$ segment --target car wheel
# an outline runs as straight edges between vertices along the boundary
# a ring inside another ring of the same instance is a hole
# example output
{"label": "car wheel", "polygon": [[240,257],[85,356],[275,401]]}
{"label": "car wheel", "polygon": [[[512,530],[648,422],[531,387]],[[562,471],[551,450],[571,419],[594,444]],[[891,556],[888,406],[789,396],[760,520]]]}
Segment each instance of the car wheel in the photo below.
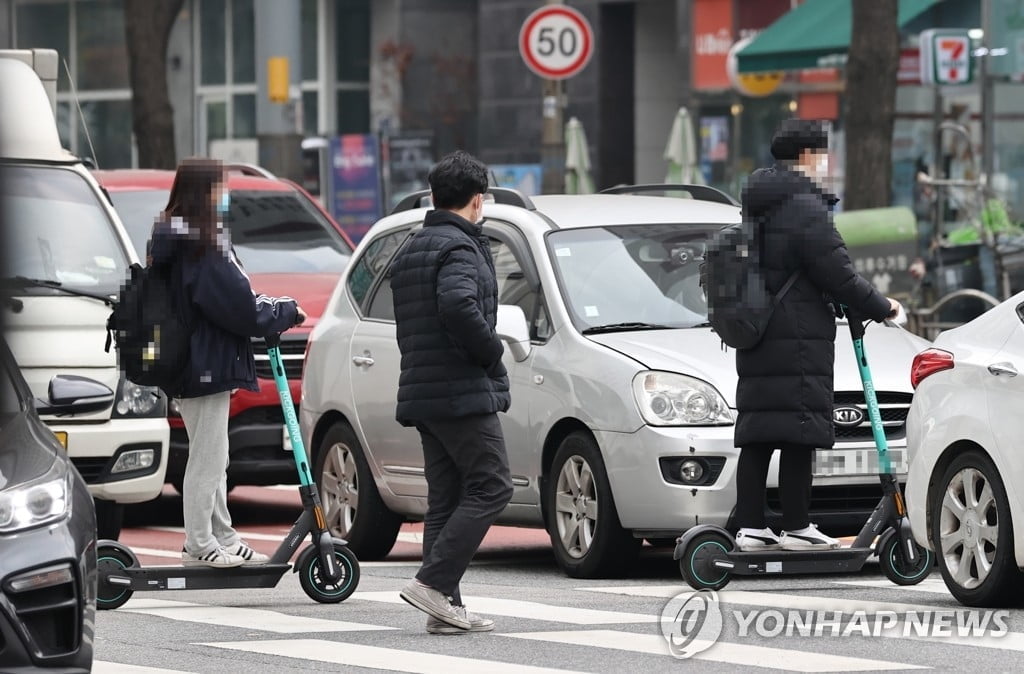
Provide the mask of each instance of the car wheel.
{"label": "car wheel", "polygon": [[574,432],[564,439],[557,452],[546,482],[546,499],[548,530],[559,566],[571,577],[584,578],[614,577],[625,573],[635,560],[642,542],[621,526],[599,448],[588,432]]}
{"label": "car wheel", "polygon": [[1014,536],[1006,492],[996,467],[986,455],[973,451],[958,455],[945,471],[929,506],[933,541],[941,573],[948,589],[958,601],[967,606],[990,607],[1010,604],[1018,600],[1021,587],[1021,576],[1014,559]]}
{"label": "car wheel", "polygon": [[362,560],[377,560],[386,556],[395,543],[403,518],[389,510],[380,497],[362,448],[352,429],[347,424],[339,423],[329,429],[320,443],[316,458],[315,471],[318,489],[324,509],[328,527],[333,535],[346,540],[350,549]]}
{"label": "car wheel", "polygon": [[124,514],[124,505],[113,501],[101,499],[94,499],[94,503],[97,528],[97,538],[101,540],[118,540],[122,529]]}

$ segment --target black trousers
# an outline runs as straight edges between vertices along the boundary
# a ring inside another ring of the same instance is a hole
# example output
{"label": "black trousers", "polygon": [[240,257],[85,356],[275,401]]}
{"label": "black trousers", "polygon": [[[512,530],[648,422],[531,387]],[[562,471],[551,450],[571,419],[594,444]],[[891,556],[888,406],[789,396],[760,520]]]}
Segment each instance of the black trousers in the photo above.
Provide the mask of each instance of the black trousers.
{"label": "black trousers", "polygon": [[505,444],[497,413],[457,419],[421,422],[417,424],[423,447],[425,475],[428,487],[427,511],[424,519],[423,562],[416,578],[421,582],[452,597],[454,604],[461,605],[459,583],[489,528],[511,499],[513,489]]}
{"label": "black trousers", "polygon": [[734,521],[739,528],[765,528],[767,474],[774,449],[780,449],[779,489],[783,512],[782,529],[788,531],[803,529],[809,525],[809,513],[812,477],[813,446],[756,444],[741,448],[737,471],[737,502]]}

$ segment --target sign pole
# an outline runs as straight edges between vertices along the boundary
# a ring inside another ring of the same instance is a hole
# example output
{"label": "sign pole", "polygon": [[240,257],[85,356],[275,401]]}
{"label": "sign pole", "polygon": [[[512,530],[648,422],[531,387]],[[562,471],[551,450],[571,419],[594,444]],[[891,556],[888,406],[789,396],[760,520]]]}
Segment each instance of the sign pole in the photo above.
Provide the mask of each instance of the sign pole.
{"label": "sign pole", "polygon": [[[563,115],[564,94],[561,80],[547,78],[543,81],[542,126],[542,194],[559,194],[565,191],[564,176],[565,150]],[[563,0],[546,0],[546,5],[561,5]]]}
{"label": "sign pole", "polygon": [[982,172],[985,176],[986,197],[990,195],[994,171],[994,96],[993,79],[990,74],[990,47],[993,43],[992,36],[992,11],[991,0],[981,0],[981,21],[983,33],[981,48],[982,54],[979,59],[979,74],[981,90],[982,140]]}

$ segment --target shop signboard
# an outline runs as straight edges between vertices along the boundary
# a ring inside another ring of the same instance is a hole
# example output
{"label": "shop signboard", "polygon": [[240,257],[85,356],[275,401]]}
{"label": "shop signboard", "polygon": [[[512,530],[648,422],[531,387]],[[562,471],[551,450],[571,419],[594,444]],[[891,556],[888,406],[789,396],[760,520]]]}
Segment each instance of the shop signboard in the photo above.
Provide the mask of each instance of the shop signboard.
{"label": "shop signboard", "polygon": [[373,134],[348,134],[330,139],[330,198],[328,202],[331,214],[347,233],[354,243],[358,243],[365,233],[382,215],[381,166],[378,137]]}

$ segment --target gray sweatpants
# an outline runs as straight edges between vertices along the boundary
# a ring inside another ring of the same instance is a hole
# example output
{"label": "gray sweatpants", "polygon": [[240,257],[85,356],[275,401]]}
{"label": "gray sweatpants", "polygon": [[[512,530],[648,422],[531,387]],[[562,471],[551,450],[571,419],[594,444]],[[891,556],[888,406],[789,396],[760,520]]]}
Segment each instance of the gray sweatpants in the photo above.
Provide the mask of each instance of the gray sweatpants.
{"label": "gray sweatpants", "polygon": [[232,527],[227,505],[226,472],[229,461],[228,431],[230,391],[194,398],[179,399],[180,411],[189,439],[189,453],[183,482],[184,522],[186,535],[185,550],[196,557],[212,551],[219,546],[230,548],[238,543],[239,537]]}

